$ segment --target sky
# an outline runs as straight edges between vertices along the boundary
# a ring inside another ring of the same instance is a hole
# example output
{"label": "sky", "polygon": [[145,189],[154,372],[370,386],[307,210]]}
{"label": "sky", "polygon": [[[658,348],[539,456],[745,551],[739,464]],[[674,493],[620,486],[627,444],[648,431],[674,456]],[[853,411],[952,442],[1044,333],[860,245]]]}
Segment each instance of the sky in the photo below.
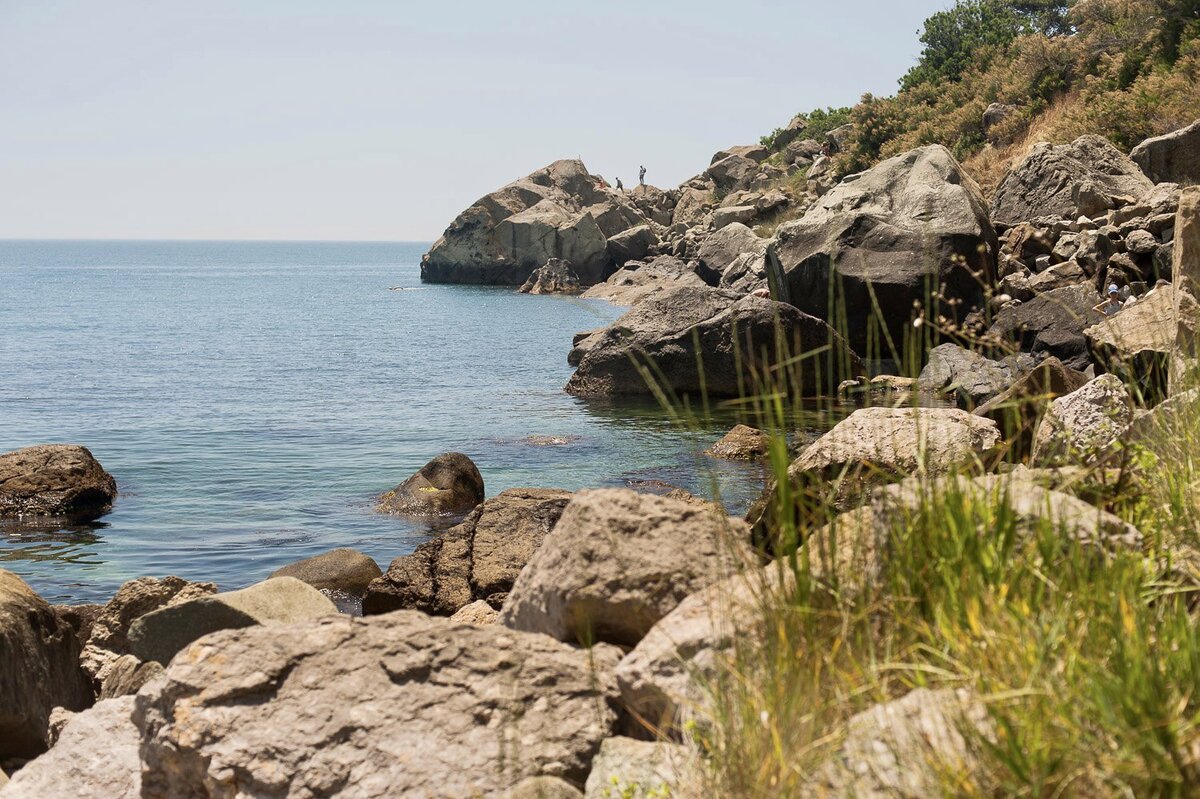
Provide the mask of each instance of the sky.
{"label": "sky", "polygon": [[648,182],[669,188],[702,171],[719,148],[754,142],[801,110],[854,103],[862,93],[890,94],[919,51],[917,32],[923,20],[951,0],[739,0],[609,0],[586,2],[535,0],[323,0],[0,0],[0,238],[211,239],[430,241],[461,211],[485,193],[560,158],[581,157],[591,171],[632,184],[645,163]]}

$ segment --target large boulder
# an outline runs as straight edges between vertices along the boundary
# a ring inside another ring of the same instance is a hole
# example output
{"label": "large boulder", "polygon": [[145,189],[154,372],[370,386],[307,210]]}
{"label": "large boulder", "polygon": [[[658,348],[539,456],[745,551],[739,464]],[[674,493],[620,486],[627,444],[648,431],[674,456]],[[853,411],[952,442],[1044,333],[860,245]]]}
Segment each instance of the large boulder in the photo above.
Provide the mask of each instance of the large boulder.
{"label": "large boulder", "polygon": [[657,297],[681,287],[701,287],[708,285],[696,268],[673,256],[660,256],[647,263],[631,262],[616,272],[604,282],[588,289],[582,296],[589,299],[603,299],[617,305],[632,306],[651,298]]}
{"label": "large boulder", "polygon": [[499,609],[525,565],[557,523],[571,497],[571,492],[555,489],[521,489],[507,490],[480,505],[462,524],[419,546],[413,553],[393,560],[386,574],[371,583],[364,604],[364,614],[376,614],[404,608],[419,610],[436,615],[451,615],[475,601],[484,600]]}
{"label": "large boulder", "polygon": [[622,265],[629,261],[642,259],[648,256],[659,243],[658,237],[649,224],[642,224],[620,232],[608,239],[607,245],[613,264]]}
{"label": "large boulder", "polygon": [[[737,396],[758,390],[766,375],[783,382],[797,395],[812,396],[831,393],[845,377],[865,373],[861,363],[839,335],[827,324],[792,307],[755,296],[741,296],[712,288],[687,287],[641,303],[591,339],[565,389],[578,397],[653,394],[639,366],[646,366],[661,388],[675,393]],[[784,360],[790,364],[785,370],[772,371]]]}
{"label": "large boulder", "polygon": [[142,797],[138,731],[131,718],[134,701],[132,695],[98,702],[94,707],[71,716],[51,749],[15,773],[10,783],[0,790],[1,799],[49,799],[53,797],[71,797],[75,799],[138,799]]}
{"label": "large boulder", "polygon": [[1181,342],[1194,340],[1200,321],[1200,305],[1192,296],[1169,285],[1156,288],[1112,316],[1106,317],[1084,331],[1095,362],[1106,371],[1117,375],[1132,385],[1137,385],[1144,399],[1153,400],[1166,395],[1169,379],[1171,355],[1179,350]]}
{"label": "large boulder", "polygon": [[57,517],[78,521],[94,519],[108,511],[117,492],[115,479],[103,469],[87,448],[73,445],[40,445],[0,454],[0,518]]}
{"label": "large boulder", "polygon": [[[120,657],[130,656],[129,629],[137,619],[160,608],[216,593],[217,587],[212,583],[194,583],[175,576],[161,578],[143,577],[125,582],[104,607],[94,622],[80,658],[81,667],[93,681],[104,688],[109,682],[111,669]],[[122,669],[130,668],[128,663]]]}
{"label": "large boulder", "polygon": [[1172,273],[1175,285],[1189,291],[1195,296],[1200,290],[1200,186],[1185,188],[1181,194],[1176,215],[1172,259]]}
{"label": "large boulder", "polygon": [[131,653],[141,660],[168,664],[177,652],[199,638],[215,631],[267,624],[283,624],[317,619],[338,613],[336,606],[316,589],[292,577],[275,577],[244,589],[205,596],[166,606],[140,617],[131,625],[128,636]]}
{"label": "large boulder", "polygon": [[994,727],[985,705],[967,690],[932,690],[921,688],[912,691],[901,699],[877,705],[851,718],[843,741],[834,754],[809,779],[801,795],[827,797],[831,799],[911,799],[946,795],[945,788],[981,772],[981,757],[976,737],[994,740]]}
{"label": "large boulder", "polygon": [[484,481],[477,468],[468,456],[461,453],[446,453],[436,457],[394,489],[380,496],[376,510],[388,513],[418,516],[451,516],[466,514],[484,499]]}
{"label": "large boulder", "polygon": [[1010,225],[1042,217],[1058,217],[1074,220],[1081,216],[1093,217],[1134,202],[1151,190],[1154,185],[1133,162],[1104,138],[1096,135],[1086,135],[1066,145],[1037,144],[1003,179],[992,202],[992,217],[997,224]]}
{"label": "large boulder", "polygon": [[382,571],[370,556],[349,548],[339,548],[282,567],[273,572],[270,577],[294,577],[320,590],[340,592],[356,596],[363,596],[372,581],[382,576]]}
{"label": "large boulder", "polygon": [[404,611],[368,619],[334,618],[315,623],[224,631],[181,651],[162,678],[145,687],[138,696],[133,719],[141,731],[142,780],[145,796],[172,797],[414,796],[500,797],[528,776],[552,776],[582,785],[602,740],[610,736],[616,717],[609,704],[616,690],[611,670],[619,653],[608,647],[578,650],[544,636],[523,634],[499,627],[456,624],[415,612]]}
{"label": "large boulder", "polygon": [[577,160],[560,160],[480,199],[456,218],[422,260],[421,277],[427,282],[522,285],[533,271],[554,257],[569,260],[585,286],[602,281],[611,270],[612,263],[606,239],[646,220],[624,196],[608,188],[598,176],[589,174],[583,163]]}
{"label": "large boulder", "polygon": [[1147,139],[1134,148],[1131,154],[1132,159],[1150,179],[1157,183],[1167,183],[1194,184],[1200,182],[1200,119],[1189,126],[1164,135]]}
{"label": "large boulder", "polygon": [[500,622],[511,629],[543,633],[562,641],[601,641],[633,647],[648,630],[687,596],[752,561],[746,525],[719,512],[716,507],[618,489],[579,491],[568,505],[560,521],[522,571],[502,610]]}
{"label": "large boulder", "polygon": [[620,797],[669,797],[681,799],[690,799],[694,794],[696,779],[699,775],[693,751],[684,745],[658,741],[643,741],[625,737],[612,737],[603,742],[594,760],[585,787],[585,799],[616,799]]}
{"label": "large boulder", "polygon": [[768,242],[758,236],[743,223],[731,223],[708,235],[701,244],[699,251],[699,261],[709,270],[718,275],[724,275],[730,267],[742,256],[761,257],[765,252]]}
{"label": "large boulder", "polygon": [[579,293],[583,290],[578,277],[569,261],[552,257],[545,264],[534,271],[518,291],[522,293],[538,295],[551,294],[574,294]]}
{"label": "large boulder", "polygon": [[1041,356],[1053,356],[1072,369],[1085,370],[1091,361],[1084,330],[1100,317],[1091,309],[1101,300],[1093,286],[1083,284],[1056,289],[1037,296],[1027,302],[1006,307],[997,314],[988,334],[996,341],[1015,346],[1022,351]]}
{"label": "large boulder", "polygon": [[976,352],[948,342],[935,348],[929,352],[929,360],[918,378],[918,388],[923,391],[953,395],[969,408],[984,404],[1010,386],[1019,371],[1014,359],[999,361],[992,360]]}
{"label": "large boulder", "polygon": [[[993,282],[998,243],[979,188],[943,146],[933,144],[887,160],[834,188],[800,219],[781,225],[776,236],[778,256],[787,279],[789,300],[801,310],[845,329],[858,353],[864,353],[872,336],[887,331],[897,347],[903,347],[916,302],[931,316],[942,315],[953,318],[982,303],[984,288]],[[933,308],[930,298],[936,294],[948,302]]]}
{"label": "large boulder", "polygon": [[1031,465],[1046,467],[1066,465],[1085,465],[1112,453],[1111,447],[1128,429],[1134,418],[1133,401],[1128,390],[1118,377],[1107,374],[1098,377],[1076,391],[1053,401],[1035,431]]}
{"label": "large boulder", "polygon": [[48,744],[47,726],[51,711],[57,706],[70,710],[82,710],[90,705],[93,697],[90,685],[79,665],[80,645],[74,630],[54,612],[50,605],[13,573],[0,569],[0,759],[15,757],[31,757],[45,750]]}
{"label": "large boulder", "polygon": [[759,163],[752,159],[741,155],[732,154],[714,163],[706,170],[705,174],[715,185],[719,193],[725,194],[742,189],[748,188],[753,178],[759,172]]}

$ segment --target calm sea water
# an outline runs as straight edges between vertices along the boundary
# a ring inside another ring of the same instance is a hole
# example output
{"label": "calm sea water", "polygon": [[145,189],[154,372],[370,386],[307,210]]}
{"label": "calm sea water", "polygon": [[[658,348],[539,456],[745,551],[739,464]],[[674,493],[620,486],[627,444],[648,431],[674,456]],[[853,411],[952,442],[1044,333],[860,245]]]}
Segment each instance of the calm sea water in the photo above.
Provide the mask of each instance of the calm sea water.
{"label": "calm sea water", "polygon": [[[263,578],[281,565],[337,547],[358,547],[385,567],[433,534],[426,525],[373,512],[373,499],[441,452],[455,450],[470,454],[482,471],[489,496],[516,486],[674,485],[707,495],[717,480],[732,511],[741,508],[762,486],[757,468],[715,462],[698,453],[725,429],[725,421],[693,437],[681,434],[653,404],[584,403],[561,392],[571,372],[565,361],[574,332],[605,325],[622,311],[605,303],[570,298],[525,296],[506,289],[420,285],[418,263],[427,245],[412,243],[0,242],[0,452],[43,442],[86,444],[118,481],[120,495],[111,514],[83,530],[0,531],[0,567],[14,571],[54,602],[105,601],[127,578],[175,574],[235,589]],[[562,446],[535,446],[530,436],[562,436]]]}

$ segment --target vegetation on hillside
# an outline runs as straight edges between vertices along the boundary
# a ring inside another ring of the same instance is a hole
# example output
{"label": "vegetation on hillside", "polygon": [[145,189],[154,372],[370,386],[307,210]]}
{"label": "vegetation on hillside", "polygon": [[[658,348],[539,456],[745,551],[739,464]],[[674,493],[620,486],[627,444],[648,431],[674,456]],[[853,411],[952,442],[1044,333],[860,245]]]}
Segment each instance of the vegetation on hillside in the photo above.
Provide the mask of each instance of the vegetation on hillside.
{"label": "vegetation on hillside", "polygon": [[[864,96],[854,108],[815,112],[809,116],[818,135],[831,114],[855,124],[855,132],[838,166],[842,173],[865,169],[879,160],[931,142],[946,145],[988,189],[995,184],[998,171],[1033,140],[1067,142],[1085,133],[1097,133],[1128,150],[1143,139],[1189,124],[1200,115],[1200,0],[1030,0],[960,0],[952,8],[929,17],[920,36],[924,47],[917,64],[900,80],[900,90],[892,97]],[[1009,117],[985,133],[982,116],[992,102],[1011,106]]]}

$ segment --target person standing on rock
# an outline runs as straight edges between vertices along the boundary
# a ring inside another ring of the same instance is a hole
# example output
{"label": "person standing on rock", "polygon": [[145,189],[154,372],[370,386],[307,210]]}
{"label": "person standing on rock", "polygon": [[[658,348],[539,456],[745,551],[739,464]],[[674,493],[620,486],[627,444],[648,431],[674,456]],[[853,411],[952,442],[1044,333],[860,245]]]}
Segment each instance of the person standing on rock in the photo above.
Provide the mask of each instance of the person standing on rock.
{"label": "person standing on rock", "polygon": [[1108,298],[1094,307],[1093,311],[1100,313],[1106,316],[1111,316],[1117,313],[1124,306],[1120,299],[1120,293],[1116,284],[1111,284],[1108,289]]}
{"label": "person standing on rock", "polygon": [[646,167],[641,164],[639,172],[639,184],[643,186],[646,184],[644,179],[646,174]]}
{"label": "person standing on rock", "polygon": [[624,187],[622,182],[620,178],[616,178],[615,181],[617,190],[624,193]]}

